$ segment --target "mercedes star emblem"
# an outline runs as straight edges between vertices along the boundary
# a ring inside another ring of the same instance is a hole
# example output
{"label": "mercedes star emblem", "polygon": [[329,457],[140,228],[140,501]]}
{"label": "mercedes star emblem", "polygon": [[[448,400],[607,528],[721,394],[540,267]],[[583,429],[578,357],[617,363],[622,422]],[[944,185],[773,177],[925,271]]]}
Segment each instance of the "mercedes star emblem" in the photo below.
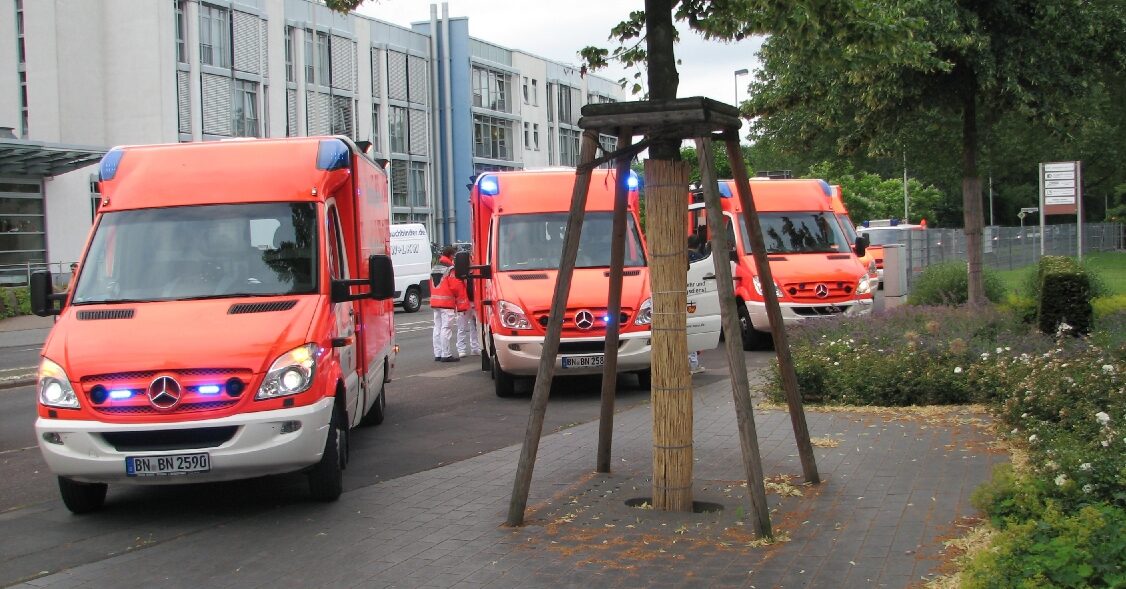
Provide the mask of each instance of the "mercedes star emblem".
{"label": "mercedes star emblem", "polygon": [[581,310],[575,314],[575,323],[578,328],[582,330],[588,330],[592,328],[594,324],[594,316],[589,310]]}
{"label": "mercedes star emblem", "polygon": [[817,297],[822,298],[826,298],[829,293],[828,287],[824,284],[817,284],[815,288],[815,293]]}
{"label": "mercedes star emblem", "polygon": [[161,376],[154,380],[149,386],[147,391],[147,395],[152,406],[161,410],[168,410],[173,408],[181,401],[182,391],[180,384],[173,378],[169,376]]}

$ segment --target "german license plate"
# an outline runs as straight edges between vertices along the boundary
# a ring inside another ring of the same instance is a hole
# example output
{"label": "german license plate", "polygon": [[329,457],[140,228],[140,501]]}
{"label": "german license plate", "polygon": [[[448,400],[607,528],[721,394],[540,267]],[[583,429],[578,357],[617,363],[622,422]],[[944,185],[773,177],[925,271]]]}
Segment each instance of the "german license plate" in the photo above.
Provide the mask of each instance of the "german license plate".
{"label": "german license plate", "polygon": [[600,367],[604,365],[604,355],[592,355],[590,356],[565,356],[561,358],[561,364],[562,368],[579,368]]}
{"label": "german license plate", "polygon": [[195,453],[175,455],[125,457],[126,476],[162,476],[204,472],[210,472],[210,458],[208,453]]}

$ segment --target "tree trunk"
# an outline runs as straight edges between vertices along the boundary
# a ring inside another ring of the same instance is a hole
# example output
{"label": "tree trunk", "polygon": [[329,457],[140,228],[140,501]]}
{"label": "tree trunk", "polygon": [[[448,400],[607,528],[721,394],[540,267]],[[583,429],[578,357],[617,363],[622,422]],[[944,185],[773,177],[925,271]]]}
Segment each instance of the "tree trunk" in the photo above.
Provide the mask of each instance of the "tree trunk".
{"label": "tree trunk", "polygon": [[686,209],[689,168],[688,163],[649,159],[645,162],[647,227],[652,304],[651,395],[653,418],[653,505],[655,509],[670,511],[692,511],[693,431],[692,388],[688,365],[685,316],[687,301],[686,285],[687,251]]}
{"label": "tree trunk", "polygon": [[[670,511],[692,511],[692,392],[688,366],[685,327],[686,299],[686,210],[689,167],[680,160],[680,138],[653,141],[649,149],[650,158],[645,162],[647,226],[650,254],[650,279],[653,312],[651,365],[652,369],[653,445],[653,503],[655,508]],[[672,12],[677,0],[645,0],[645,17],[649,99],[655,101],[676,100],[679,82],[673,46],[676,34]]]}
{"label": "tree trunk", "polygon": [[966,237],[968,284],[968,304],[975,307],[986,305],[982,270],[983,264],[983,212],[981,182],[977,167],[978,137],[977,132],[976,85],[973,74],[966,75],[967,83],[963,116],[963,182],[964,232]]}

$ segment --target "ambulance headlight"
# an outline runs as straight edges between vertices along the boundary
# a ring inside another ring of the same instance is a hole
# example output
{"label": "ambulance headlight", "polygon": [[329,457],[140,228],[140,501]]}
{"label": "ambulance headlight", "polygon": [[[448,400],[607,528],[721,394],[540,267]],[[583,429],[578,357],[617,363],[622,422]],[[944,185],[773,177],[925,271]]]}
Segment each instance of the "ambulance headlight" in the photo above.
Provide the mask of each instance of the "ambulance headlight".
{"label": "ambulance headlight", "polygon": [[636,325],[650,325],[652,322],[652,299],[648,298],[643,302],[638,311],[634,323]]}
{"label": "ambulance headlight", "polygon": [[61,408],[79,408],[78,398],[70,383],[69,377],[59,365],[48,359],[44,358],[39,367],[37,382],[38,401],[45,406]]}
{"label": "ambulance headlight", "polygon": [[498,316],[503,327],[511,329],[530,329],[530,324],[524,311],[518,305],[502,300],[497,303]]}
{"label": "ambulance headlight", "polygon": [[[754,276],[752,281],[754,289],[759,296],[763,296],[763,291],[760,280],[759,276]],[[775,290],[777,298],[783,298],[784,294],[780,288],[775,282]]]}
{"label": "ambulance headlight", "polygon": [[267,372],[266,376],[255,397],[260,400],[286,396],[299,393],[309,389],[313,382],[315,375],[316,358],[318,350],[317,345],[309,343],[291,350],[275,360]]}
{"label": "ambulance headlight", "polygon": [[871,293],[871,282],[867,275],[859,279],[857,286],[855,291],[857,295],[863,295]]}

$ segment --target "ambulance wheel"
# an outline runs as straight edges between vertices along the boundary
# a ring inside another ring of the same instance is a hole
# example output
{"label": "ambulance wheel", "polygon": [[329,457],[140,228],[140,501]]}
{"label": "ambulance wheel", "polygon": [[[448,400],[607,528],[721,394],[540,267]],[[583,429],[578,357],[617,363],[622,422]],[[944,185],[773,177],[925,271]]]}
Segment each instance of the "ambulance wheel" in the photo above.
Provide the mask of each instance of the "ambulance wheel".
{"label": "ambulance wheel", "polygon": [[361,420],[361,425],[366,426],[372,426],[381,424],[385,418],[386,401],[385,384],[381,381],[378,396],[366,415]]}
{"label": "ambulance wheel", "polygon": [[494,382],[495,392],[498,397],[505,398],[515,395],[515,378],[511,374],[504,372],[494,358],[492,365],[492,371]]}
{"label": "ambulance wheel", "polygon": [[343,491],[343,470],[347,460],[347,431],[345,427],[344,411],[338,404],[333,412],[322,458],[307,474],[307,478],[311,495],[313,499],[326,502],[337,500]]}
{"label": "ambulance wheel", "polygon": [[83,514],[96,511],[102,508],[107,493],[108,485],[101,483],[84,483],[58,476],[58,483],[62,499],[66,507],[75,514]]}
{"label": "ambulance wheel", "polygon": [[736,303],[742,341],[744,351],[750,351],[762,349],[766,346],[766,341],[770,336],[757,331],[754,327],[748,312],[742,302],[737,301]]}
{"label": "ambulance wheel", "polygon": [[404,312],[411,313],[417,312],[421,307],[422,302],[420,290],[417,286],[412,286],[407,288],[402,305]]}
{"label": "ambulance wheel", "polygon": [[635,373],[637,374],[639,389],[644,390],[649,390],[652,386],[652,369],[646,369]]}

